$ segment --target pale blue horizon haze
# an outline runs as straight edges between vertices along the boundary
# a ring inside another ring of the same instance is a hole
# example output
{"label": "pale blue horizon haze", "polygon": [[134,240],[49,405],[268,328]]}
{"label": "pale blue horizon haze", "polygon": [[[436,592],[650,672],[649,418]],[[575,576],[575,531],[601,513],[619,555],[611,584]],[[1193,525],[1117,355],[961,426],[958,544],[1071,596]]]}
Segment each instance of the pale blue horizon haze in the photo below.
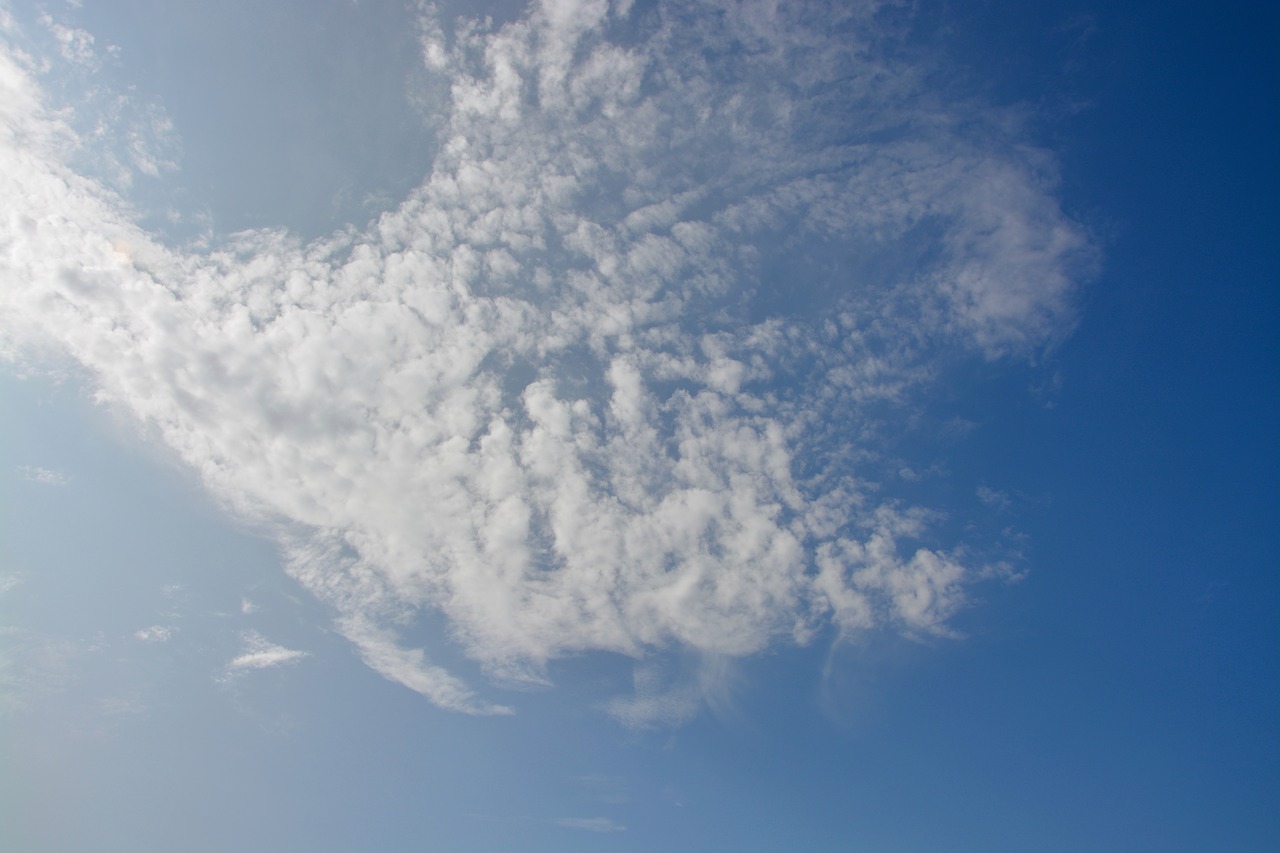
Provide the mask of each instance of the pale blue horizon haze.
{"label": "pale blue horizon haze", "polygon": [[1280,848],[1280,406],[1277,401],[1280,282],[1276,13],[1259,4],[549,0],[531,3],[0,1],[0,849],[33,853],[132,851],[1037,851],[1268,851]]}

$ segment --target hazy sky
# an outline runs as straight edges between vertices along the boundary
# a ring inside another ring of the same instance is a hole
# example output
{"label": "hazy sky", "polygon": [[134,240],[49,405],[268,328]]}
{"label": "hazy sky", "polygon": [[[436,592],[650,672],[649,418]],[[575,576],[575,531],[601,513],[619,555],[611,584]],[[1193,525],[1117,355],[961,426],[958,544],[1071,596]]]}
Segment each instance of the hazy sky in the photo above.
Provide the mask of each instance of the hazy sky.
{"label": "hazy sky", "polygon": [[0,5],[0,512],[0,843],[28,851],[689,850],[1270,850],[1280,843],[1278,253],[1275,18],[1189,4],[696,3],[557,0],[531,4],[85,2]]}

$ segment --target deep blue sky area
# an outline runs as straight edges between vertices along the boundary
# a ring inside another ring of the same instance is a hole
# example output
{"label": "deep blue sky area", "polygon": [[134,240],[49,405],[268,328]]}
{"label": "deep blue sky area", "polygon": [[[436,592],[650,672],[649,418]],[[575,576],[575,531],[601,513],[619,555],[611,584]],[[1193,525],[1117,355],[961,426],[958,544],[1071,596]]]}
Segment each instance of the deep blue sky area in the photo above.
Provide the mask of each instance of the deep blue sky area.
{"label": "deep blue sky area", "polygon": [[[549,657],[547,684],[517,684],[482,643],[463,649],[473,623],[401,592],[408,613],[368,609],[507,715],[450,709],[374,663],[337,594],[329,599],[286,570],[289,525],[330,516],[282,501],[270,515],[234,510],[235,492],[205,484],[133,402],[93,403],[94,388],[139,367],[76,351],[73,331],[37,347],[0,324],[0,849],[41,853],[127,851],[909,851],[963,853],[1280,850],[1280,13],[1263,3],[924,3],[901,52],[932,51],[937,99],[967,96],[1020,116],[1009,134],[1052,154],[1057,181],[1048,192],[1096,250],[1078,276],[1074,312],[1027,353],[947,345],[931,363],[934,378],[902,420],[901,434],[874,450],[922,473],[882,487],[934,513],[935,532],[920,537],[976,566],[1005,561],[1006,576],[968,586],[946,629],[893,621],[847,632],[825,611],[806,643],[781,636],[741,657],[718,654],[714,641],[656,643],[638,663],[601,645]],[[175,44],[271,51],[228,17],[176,8],[161,22],[86,4],[55,12],[123,49],[115,72],[162,75],[141,89],[165,103],[186,160],[171,175],[138,179],[128,203],[177,206],[179,218],[142,209],[157,242],[174,246],[202,231],[212,245],[236,229],[284,225],[306,239],[393,210],[429,171],[443,132],[431,123],[449,92],[416,70],[415,36],[380,6],[361,25],[320,28],[335,55],[350,64],[394,32],[394,55],[366,75],[348,64],[321,65],[319,84],[304,63],[317,60],[304,41],[281,51],[275,89],[244,119],[280,140],[327,140],[300,152],[220,148],[226,132],[206,102],[236,87],[203,76]],[[342,88],[341,109],[357,110],[348,136],[325,136],[353,114],[271,115],[273,101]],[[32,33],[44,6],[17,3],[12,13]],[[281,187],[307,187],[295,204],[272,208]],[[394,100],[387,87],[417,85],[421,98]],[[239,158],[246,168],[219,188],[218,174]],[[24,268],[18,259],[0,269],[14,283]]]}

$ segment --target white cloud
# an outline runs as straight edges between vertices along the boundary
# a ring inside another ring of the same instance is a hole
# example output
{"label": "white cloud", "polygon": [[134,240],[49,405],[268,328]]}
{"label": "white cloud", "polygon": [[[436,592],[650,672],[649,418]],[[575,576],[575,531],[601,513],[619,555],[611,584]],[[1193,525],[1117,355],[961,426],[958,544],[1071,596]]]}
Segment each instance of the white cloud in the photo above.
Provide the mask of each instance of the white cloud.
{"label": "white cloud", "polygon": [[[97,373],[101,396],[131,411],[183,458],[228,505],[285,530],[289,572],[339,611],[339,626],[372,668],[448,709],[506,712],[397,639],[397,629],[425,610],[442,614],[461,649],[498,683],[545,683],[550,659],[592,649],[643,658],[660,649],[688,649],[709,660],[749,655],[780,641],[805,641],[827,623],[846,633],[887,625],[910,634],[944,635],[974,573],[928,541],[927,513],[880,498],[870,484],[887,416],[912,410],[945,353],[1031,353],[1071,330],[1073,289],[1091,257],[1083,232],[1054,200],[1052,159],[1017,137],[994,109],[927,91],[922,70],[895,56],[873,11],[726,5],[715,14],[676,2],[638,13],[631,36],[611,36],[622,5],[545,3],[501,28],[461,23],[451,39],[425,14],[424,62],[447,82],[453,102],[440,153],[425,183],[365,230],[304,244],[279,231],[247,232],[208,252],[171,250],[133,224],[111,192],[68,169],[65,140],[74,136],[12,50],[0,59],[0,215],[7,223],[0,302],[0,353],[57,345]],[[621,719],[680,722],[707,698],[701,687],[651,688],[640,665],[635,697],[610,706]],[[303,654],[263,643],[232,662],[232,670],[281,664]]]}
{"label": "white cloud", "polygon": [[511,708],[478,700],[462,682],[442,668],[429,664],[424,651],[420,649],[405,649],[399,646],[390,632],[373,627],[363,617],[350,617],[341,621],[340,625],[344,635],[356,645],[365,663],[381,675],[422,695],[440,707],[465,713],[502,715],[512,713]]}
{"label": "white cloud", "polygon": [[96,70],[98,62],[94,48],[95,39],[93,35],[83,29],[68,27],[58,23],[46,13],[40,16],[39,22],[46,27],[57,43],[62,57],[69,62],[86,67],[91,70]]}
{"label": "white cloud", "polygon": [[243,634],[244,649],[243,653],[234,658],[227,666],[228,674],[237,672],[270,668],[295,663],[309,655],[309,653],[291,649],[269,642],[261,635],[255,631],[248,631]]}
{"label": "white cloud", "polygon": [[152,642],[161,643],[166,642],[171,638],[173,633],[176,629],[171,626],[156,625],[148,628],[138,630],[134,634],[135,638],[145,642]]}
{"label": "white cloud", "polygon": [[60,486],[67,484],[67,479],[65,475],[57,471],[40,467],[24,466],[17,467],[19,472],[25,480],[43,485]]}

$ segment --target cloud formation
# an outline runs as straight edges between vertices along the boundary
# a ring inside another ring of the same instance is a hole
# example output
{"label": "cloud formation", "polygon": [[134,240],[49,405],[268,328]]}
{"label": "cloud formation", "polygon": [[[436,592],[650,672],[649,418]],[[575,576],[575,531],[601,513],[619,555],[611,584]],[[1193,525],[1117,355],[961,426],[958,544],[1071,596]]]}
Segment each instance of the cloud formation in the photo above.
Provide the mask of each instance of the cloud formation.
{"label": "cloud formation", "polygon": [[155,625],[148,628],[140,629],[134,633],[134,637],[139,640],[146,642],[163,643],[168,641],[176,630],[173,626]]}
{"label": "cloud formation", "polygon": [[227,673],[271,668],[297,662],[310,653],[290,649],[267,641],[262,635],[255,631],[248,631],[243,635],[244,651],[227,664]]}
{"label": "cloud formation", "polygon": [[64,486],[67,482],[66,476],[60,472],[42,467],[28,466],[18,466],[18,471],[25,480],[43,485],[56,486]]}
{"label": "cloud formation", "polygon": [[[422,185],[375,223],[305,245],[280,231],[243,232],[210,251],[169,248],[135,225],[112,192],[66,166],[77,136],[39,88],[33,60],[10,48],[0,60],[0,212],[3,222],[0,352],[64,350],[97,374],[102,398],[128,411],[178,453],[229,506],[280,529],[289,572],[339,612],[338,625],[373,669],[448,708],[482,714],[508,712],[398,640],[398,630],[424,611],[443,615],[453,640],[499,684],[545,683],[550,660],[590,650],[642,657],[676,647],[719,660],[753,654],[778,641],[806,641],[828,624],[848,633],[885,625],[917,635],[945,635],[975,571],[951,554],[924,546],[928,513],[877,497],[869,482],[886,411],[907,411],[926,390],[940,353],[969,350],[989,358],[1030,353],[1070,332],[1073,291],[1091,256],[1084,234],[1055,201],[1052,158],[1023,140],[1006,115],[975,101],[947,107],[874,4],[670,3],[643,10],[601,0],[546,0],[502,27],[462,19],[448,31],[429,6],[420,13],[423,64],[451,97],[439,155]],[[619,716],[687,718],[696,688],[643,692],[617,706]],[[242,660],[282,662],[297,652],[265,646]]]}

